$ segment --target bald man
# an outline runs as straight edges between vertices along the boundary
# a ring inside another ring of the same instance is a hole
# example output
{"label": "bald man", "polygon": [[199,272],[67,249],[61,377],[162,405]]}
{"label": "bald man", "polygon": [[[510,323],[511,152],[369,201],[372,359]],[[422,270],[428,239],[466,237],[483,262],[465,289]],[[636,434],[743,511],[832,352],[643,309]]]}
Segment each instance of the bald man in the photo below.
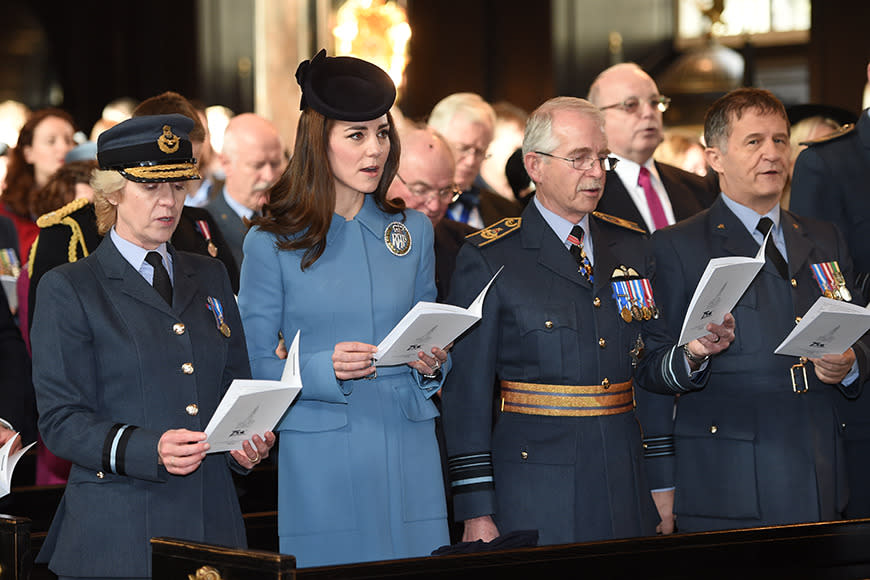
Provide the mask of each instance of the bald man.
{"label": "bald man", "polygon": [[446,298],[458,251],[467,235],[476,231],[472,226],[449,219],[443,219],[449,205],[459,190],[454,181],[455,164],[451,148],[444,138],[435,130],[422,124],[408,123],[400,133],[402,152],[398,173],[388,191],[388,198],[402,198],[408,208],[419,210],[429,217],[435,229],[436,281],[439,302]]}
{"label": "bald man", "polygon": [[619,159],[616,169],[608,172],[604,193],[598,205],[598,210],[633,222],[651,232],[691,216],[710,205],[718,192],[711,192],[701,177],[672,166],[654,161],[652,155],[663,139],[663,114],[669,106],[670,99],[660,94],[657,85],[650,76],[634,63],[621,63],[604,70],[591,85],[588,99],[604,112],[607,138],[612,154]]}
{"label": "bald man", "polygon": [[237,263],[241,266],[243,255],[242,248],[247,226],[244,220],[258,215],[267,200],[267,192],[282,173],[286,162],[282,141],[276,127],[263,117],[250,113],[234,116],[228,124],[224,136],[223,148],[220,156],[221,164],[225,174],[225,181],[222,193],[216,196],[206,207],[218,223],[232,251]]}

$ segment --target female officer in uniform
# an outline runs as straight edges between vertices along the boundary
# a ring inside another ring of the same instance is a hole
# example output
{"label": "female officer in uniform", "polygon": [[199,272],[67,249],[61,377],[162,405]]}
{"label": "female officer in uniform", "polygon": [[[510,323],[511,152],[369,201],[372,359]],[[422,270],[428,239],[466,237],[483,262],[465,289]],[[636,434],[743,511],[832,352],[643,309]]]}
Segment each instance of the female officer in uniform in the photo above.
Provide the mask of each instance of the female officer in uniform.
{"label": "female officer in uniform", "polygon": [[194,123],[182,114],[132,118],[103,133],[97,142],[100,167],[92,179],[98,224],[106,239],[85,259],[46,272],[38,288],[39,305],[32,328],[33,364],[41,433],[49,450],[73,463],[66,490],[38,559],[62,578],[147,578],[151,575],[149,537],[164,536],[242,547],[247,543],[230,469],[243,473],[267,456],[275,437],[270,432],[244,443],[244,450],[208,455],[203,430],[233,378],[250,376],[244,336],[225,268],[215,259],[175,251],[169,244],[191,182],[198,178],[188,134]]}
{"label": "female officer in uniform", "polygon": [[271,190],[267,213],[246,236],[239,298],[254,378],[279,378],[283,364],[274,353],[279,332],[291,338],[299,329],[303,390],[279,426],[279,531],[281,552],[295,555],[300,567],[426,555],[449,540],[438,447],[434,431],[435,405],[429,400],[439,387],[448,354],[437,348],[408,365],[373,368],[372,359],[377,344],[418,300],[435,300],[433,230],[427,217],[385,197],[398,166],[399,143],[389,110],[397,94],[390,78],[375,65],[350,57],[326,57],[324,51],[299,66],[296,76],[303,93],[294,154],[288,168]]}

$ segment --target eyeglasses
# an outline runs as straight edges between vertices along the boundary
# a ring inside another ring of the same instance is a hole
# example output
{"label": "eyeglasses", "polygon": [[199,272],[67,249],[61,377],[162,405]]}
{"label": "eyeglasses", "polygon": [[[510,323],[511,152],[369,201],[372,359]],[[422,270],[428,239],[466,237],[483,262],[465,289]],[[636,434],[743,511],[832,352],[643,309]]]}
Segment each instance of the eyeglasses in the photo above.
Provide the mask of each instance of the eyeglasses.
{"label": "eyeglasses", "polygon": [[[600,107],[601,111],[612,108],[618,108],[629,114],[635,114],[639,110],[642,100],[636,97],[630,97],[622,102],[606,106]],[[663,113],[669,108],[671,102],[671,98],[661,95],[651,98],[647,101],[651,107]]]}
{"label": "eyeglasses", "polygon": [[595,166],[596,162],[605,171],[609,171],[615,169],[619,159],[612,157],[599,157],[589,156],[574,158],[566,158],[539,151],[535,151],[536,154],[561,160],[571,163],[572,167],[576,170],[581,171],[589,171]]}
{"label": "eyeglasses", "polygon": [[398,173],[396,176],[409,192],[417,198],[428,200],[434,198],[443,201],[448,200],[452,201],[461,195],[461,190],[454,184],[439,190],[425,184],[410,186]]}
{"label": "eyeglasses", "polygon": [[457,160],[464,158],[469,155],[473,155],[475,159],[484,160],[489,159],[492,155],[485,150],[476,147],[472,145],[468,145],[459,143],[451,143],[452,146],[457,154]]}

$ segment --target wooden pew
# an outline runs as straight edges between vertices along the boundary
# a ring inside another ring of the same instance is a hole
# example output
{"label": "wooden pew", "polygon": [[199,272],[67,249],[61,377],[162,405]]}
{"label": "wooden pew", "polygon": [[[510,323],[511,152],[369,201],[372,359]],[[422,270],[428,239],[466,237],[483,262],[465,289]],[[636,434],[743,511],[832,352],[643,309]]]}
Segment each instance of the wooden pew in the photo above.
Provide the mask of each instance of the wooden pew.
{"label": "wooden pew", "polygon": [[0,580],[25,580],[29,578],[33,565],[33,554],[31,550],[30,537],[31,524],[30,519],[0,514]]}
{"label": "wooden pew", "polygon": [[720,579],[773,578],[812,578],[849,579],[870,577],[870,520],[849,521],[643,538],[523,549],[488,553],[421,558],[326,567],[292,569],[293,557],[255,551],[233,550],[163,538],[152,539],[152,556],[155,578],[184,578],[208,566],[213,567],[209,580],[243,579],[354,580],[389,578],[476,580],[493,577],[566,578]]}

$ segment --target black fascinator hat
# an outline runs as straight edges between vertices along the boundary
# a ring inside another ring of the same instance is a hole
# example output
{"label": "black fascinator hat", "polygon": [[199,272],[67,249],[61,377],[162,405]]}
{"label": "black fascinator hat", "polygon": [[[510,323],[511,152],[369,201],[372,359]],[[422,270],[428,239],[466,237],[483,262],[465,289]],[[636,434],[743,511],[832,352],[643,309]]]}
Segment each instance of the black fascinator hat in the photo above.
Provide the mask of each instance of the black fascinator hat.
{"label": "black fascinator hat", "polygon": [[388,74],[377,66],[367,61],[352,57],[328,57],[325,50],[321,50],[313,59],[304,61],[298,66],[295,77],[302,90],[300,110],[310,107],[330,119],[355,122],[369,121],[385,114],[392,106],[396,97],[396,88]]}

